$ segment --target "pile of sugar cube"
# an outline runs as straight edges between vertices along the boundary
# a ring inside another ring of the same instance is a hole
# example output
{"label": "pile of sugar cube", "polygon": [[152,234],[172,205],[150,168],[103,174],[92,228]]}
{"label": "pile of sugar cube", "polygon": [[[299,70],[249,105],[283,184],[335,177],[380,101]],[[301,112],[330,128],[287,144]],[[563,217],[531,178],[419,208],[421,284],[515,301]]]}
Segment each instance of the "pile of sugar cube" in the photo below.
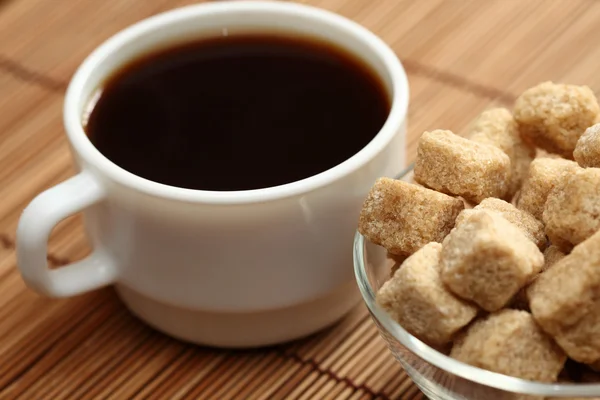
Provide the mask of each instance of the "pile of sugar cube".
{"label": "pile of sugar cube", "polygon": [[464,137],[447,130],[434,130],[422,133],[419,141],[413,183],[383,177],[376,181],[364,203],[359,220],[359,231],[370,242],[384,247],[395,262],[391,277],[378,291],[377,302],[406,330],[434,348],[473,366],[524,379],[542,382],[552,382],[575,379],[570,372],[574,367],[592,372],[600,369],[600,122],[600,108],[593,92],[589,87],[544,82],[523,92],[516,101],[512,112],[504,108],[487,109],[470,124]]}

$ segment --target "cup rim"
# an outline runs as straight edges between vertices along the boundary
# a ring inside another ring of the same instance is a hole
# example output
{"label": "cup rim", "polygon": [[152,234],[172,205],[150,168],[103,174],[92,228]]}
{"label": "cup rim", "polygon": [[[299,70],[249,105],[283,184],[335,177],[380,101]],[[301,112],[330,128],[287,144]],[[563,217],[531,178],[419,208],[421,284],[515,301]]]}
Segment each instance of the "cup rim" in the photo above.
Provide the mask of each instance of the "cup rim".
{"label": "cup rim", "polygon": [[[131,25],[108,39],[93,51],[77,69],[67,89],[63,111],[66,132],[75,152],[88,164],[95,167],[110,180],[153,196],[189,202],[199,202],[211,204],[233,204],[266,202],[303,194],[324,187],[357,170],[375,157],[391,142],[406,117],[409,98],[408,80],[402,64],[390,47],[381,39],[366,28],[342,16],[326,10],[307,5],[258,0],[254,1],[234,1],[197,4],[178,8],[158,14]],[[334,167],[304,179],[281,185],[258,189],[222,192],[181,188],[152,181],[138,176],[116,165],[102,154],[90,141],[83,129],[79,107],[85,86],[99,64],[123,46],[154,30],[192,18],[207,18],[232,13],[272,13],[312,19],[326,25],[330,25],[370,47],[383,64],[391,79],[392,100],[389,114],[381,129],[369,143],[354,155]]]}
{"label": "cup rim", "polygon": [[[357,231],[354,238],[353,250],[355,275],[359,289],[370,313],[384,329],[409,350],[425,361],[449,373],[482,385],[498,389],[522,394],[543,396],[560,397],[595,396],[600,395],[600,384],[578,384],[542,383],[513,377],[472,366],[457,360],[437,351],[406,331],[403,327],[390,317],[376,302],[376,292],[370,283],[366,269],[365,250],[366,239]],[[413,170],[415,164],[411,164],[395,178],[402,179]]]}

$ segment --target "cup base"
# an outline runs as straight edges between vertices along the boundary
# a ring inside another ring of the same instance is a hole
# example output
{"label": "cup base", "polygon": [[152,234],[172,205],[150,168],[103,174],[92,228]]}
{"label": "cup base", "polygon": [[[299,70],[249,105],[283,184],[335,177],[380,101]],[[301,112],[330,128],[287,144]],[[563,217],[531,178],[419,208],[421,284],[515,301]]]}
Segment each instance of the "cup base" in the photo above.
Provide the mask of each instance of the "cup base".
{"label": "cup base", "polygon": [[187,309],[159,302],[121,285],[117,285],[116,289],[121,299],[133,314],[154,328],[177,339],[201,345],[224,348],[245,348],[260,347],[279,344],[301,338],[321,330],[335,323],[348,313],[360,301],[360,295],[353,281],[322,298],[289,307],[258,312],[238,313]]}

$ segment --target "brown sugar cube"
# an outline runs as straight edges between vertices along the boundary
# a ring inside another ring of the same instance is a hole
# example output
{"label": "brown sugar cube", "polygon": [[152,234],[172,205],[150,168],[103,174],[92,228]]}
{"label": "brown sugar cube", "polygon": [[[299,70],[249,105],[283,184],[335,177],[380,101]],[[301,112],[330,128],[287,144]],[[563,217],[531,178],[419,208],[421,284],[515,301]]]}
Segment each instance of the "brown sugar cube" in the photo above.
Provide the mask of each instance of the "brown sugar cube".
{"label": "brown sugar cube", "polygon": [[510,111],[505,108],[494,108],[485,111],[479,115],[471,125],[468,136],[471,140],[497,147],[510,157],[511,165],[511,175],[507,198],[512,198],[521,186],[527,175],[529,165],[535,156],[535,148],[523,140],[520,136],[518,126]]}
{"label": "brown sugar cube", "polygon": [[519,290],[510,303],[510,308],[518,310],[529,311],[530,311],[529,304],[527,297],[526,291],[527,285]]}
{"label": "brown sugar cube", "polygon": [[548,196],[543,213],[543,221],[546,227],[546,232],[551,242],[564,251],[568,251],[574,245],[581,243],[600,229],[600,168],[585,168],[565,178],[562,183],[555,186]]}
{"label": "brown sugar cube", "polygon": [[558,381],[564,383],[600,383],[600,375],[594,366],[599,363],[588,365],[579,363],[570,359],[567,359],[565,366],[559,375]]}
{"label": "brown sugar cube", "polygon": [[512,197],[511,202],[511,204],[516,207],[517,207],[519,197],[520,197],[521,190],[520,190]]}
{"label": "brown sugar cube", "polygon": [[484,200],[472,210],[465,209],[460,213],[455,222],[455,226],[459,226],[464,221],[476,210],[483,210],[495,212],[499,214],[507,220],[515,225],[533,242],[541,249],[545,248],[547,242],[543,224],[527,212],[519,209],[507,202],[503,200],[495,198],[488,198]]}
{"label": "brown sugar cube", "polygon": [[554,245],[550,245],[544,252],[544,265],[542,269],[542,273],[548,269],[559,261],[567,255],[561,251],[558,247]]}
{"label": "brown sugar cube", "polygon": [[531,310],[534,317],[538,323],[546,332],[552,336],[568,355],[572,359],[579,362],[590,364],[600,360],[600,295],[600,231],[585,241],[575,247],[571,253],[560,260],[536,279],[527,290]]}
{"label": "brown sugar cube", "polygon": [[564,352],[554,343],[552,339],[541,330],[527,311],[504,309],[474,322],[460,339],[456,341],[449,356],[468,364],[491,371],[519,378],[542,382],[555,382],[566,360]]}
{"label": "brown sugar cube", "polygon": [[550,153],[542,149],[538,148],[536,148],[536,154],[535,158],[553,158],[564,159],[560,155],[552,153]]}
{"label": "brown sugar cube", "polygon": [[575,361],[571,359],[567,358],[563,369],[559,375],[558,381],[567,382],[580,382],[583,374],[587,369],[586,365]]}
{"label": "brown sugar cube", "polygon": [[387,254],[388,264],[390,268],[390,278],[391,276],[392,278],[395,273],[401,266],[408,256],[400,255],[396,255],[388,252]]}
{"label": "brown sugar cube", "polygon": [[[589,364],[589,368],[595,372],[597,373],[600,372],[600,360],[597,361],[593,363]],[[598,376],[598,374],[595,375]],[[598,377],[599,379],[600,377],[600,376]],[[600,379],[597,380],[600,381]]]}
{"label": "brown sugar cube", "polygon": [[520,133],[523,138],[541,148],[569,159],[573,159],[573,152],[579,138],[587,128],[594,124],[600,110],[597,100],[593,92],[589,87],[563,84],[556,84],[552,82],[544,82],[523,92],[516,100],[513,112],[514,117],[518,124]]}
{"label": "brown sugar cube", "polygon": [[595,124],[587,129],[579,139],[576,145],[573,155],[578,164],[583,167],[600,167],[600,124]]}
{"label": "brown sugar cube", "polygon": [[597,370],[594,367],[597,363],[587,366],[590,368],[585,368],[582,373],[580,378],[580,382],[585,383],[600,383],[600,375]]}
{"label": "brown sugar cube", "polygon": [[[561,259],[565,257],[565,254],[557,247],[551,244],[544,252],[544,263],[540,273],[546,271]],[[531,284],[533,282],[541,275],[539,274],[533,276],[527,286],[520,289],[515,296],[511,305],[514,308],[524,310],[529,310],[529,300],[527,296],[527,290]]]}
{"label": "brown sugar cube", "polygon": [[384,309],[405,329],[423,341],[434,346],[441,346],[450,342],[455,333],[470,322],[476,315],[478,311],[476,307],[454,296],[443,284],[440,279],[439,256],[442,245],[438,243],[433,242],[426,245],[407,259],[393,277],[382,286],[377,295],[377,302]]}
{"label": "brown sugar cube", "polygon": [[394,261],[396,263],[401,264],[405,261],[408,256],[406,255],[399,255],[388,252],[387,253],[387,258]]}
{"label": "brown sugar cube", "polygon": [[388,178],[380,178],[375,183],[365,201],[360,214],[358,230],[371,242],[384,247],[391,253],[397,255],[410,255],[429,242],[441,242],[453,227],[456,217],[464,207],[463,202],[459,199],[419,186],[402,181]]}
{"label": "brown sugar cube", "polygon": [[544,261],[543,255],[535,244],[529,240],[520,229],[496,213],[480,210],[476,210],[472,215],[451,232],[444,241],[441,256],[442,280],[454,294],[464,299],[473,301],[487,311],[493,312],[505,306],[522,287],[526,285],[531,278],[541,270]]}
{"label": "brown sugar cube", "polygon": [[549,193],[554,187],[558,183],[566,176],[579,169],[579,166],[573,161],[558,158],[554,159],[550,158],[536,158],[530,165],[527,177],[523,185],[517,204],[518,208],[531,214],[537,219],[541,221],[545,203]]}
{"label": "brown sugar cube", "polygon": [[401,263],[397,263],[393,262],[390,268],[390,272],[389,277],[392,278],[396,272],[402,265]]}
{"label": "brown sugar cube", "polygon": [[496,147],[490,145],[478,143],[458,136],[447,130],[436,130],[429,132],[424,132],[419,141],[414,172],[416,181],[439,192],[460,196],[473,203],[477,203],[488,197],[504,197],[507,193],[510,176],[510,160],[506,154]]}
{"label": "brown sugar cube", "polygon": [[472,209],[476,206],[474,204],[461,197],[460,199],[463,201],[464,205],[464,209]]}

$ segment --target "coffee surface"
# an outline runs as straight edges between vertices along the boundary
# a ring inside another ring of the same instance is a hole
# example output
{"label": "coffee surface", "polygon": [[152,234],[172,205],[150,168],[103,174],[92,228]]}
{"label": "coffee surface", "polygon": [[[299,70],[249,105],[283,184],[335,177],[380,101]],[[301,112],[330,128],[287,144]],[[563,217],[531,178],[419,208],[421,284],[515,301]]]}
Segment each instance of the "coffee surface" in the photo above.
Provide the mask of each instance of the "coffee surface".
{"label": "coffee surface", "polygon": [[141,177],[164,184],[193,189],[223,191],[258,189],[294,182],[329,169],[349,158],[370,142],[384,124],[390,109],[389,97],[378,77],[360,61],[342,49],[310,39],[263,34],[207,38],[148,54],[124,66],[105,82],[86,122],[85,129],[92,143],[112,162]]}

